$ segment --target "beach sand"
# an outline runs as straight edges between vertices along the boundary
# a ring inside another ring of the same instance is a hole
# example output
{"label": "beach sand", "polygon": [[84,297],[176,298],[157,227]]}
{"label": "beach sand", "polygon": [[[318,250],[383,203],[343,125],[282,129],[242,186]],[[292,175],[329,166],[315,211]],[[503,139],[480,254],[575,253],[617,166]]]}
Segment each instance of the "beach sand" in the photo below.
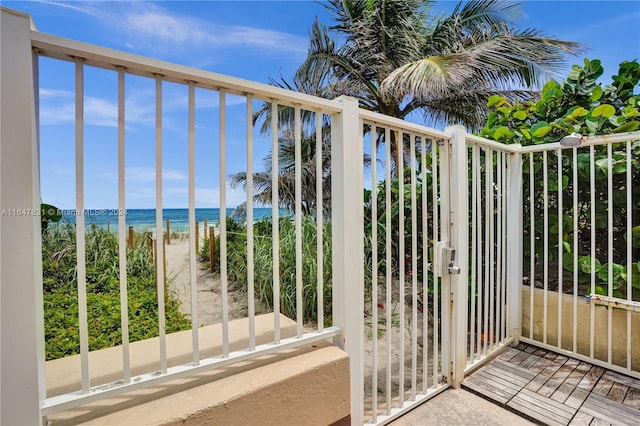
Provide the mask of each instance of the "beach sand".
{"label": "beach sand", "polygon": [[[181,301],[180,310],[191,319],[191,279],[189,255],[189,242],[188,237],[184,236],[186,238],[172,239],[170,244],[166,245],[165,253],[167,265],[168,291]],[[196,268],[198,323],[202,325],[208,325],[222,322],[222,302],[221,281],[218,273],[212,273],[198,260],[200,255],[196,254]],[[230,282],[228,286],[228,320],[243,318],[248,316],[248,306],[246,294],[240,291]],[[201,232],[200,243],[204,238]]]}

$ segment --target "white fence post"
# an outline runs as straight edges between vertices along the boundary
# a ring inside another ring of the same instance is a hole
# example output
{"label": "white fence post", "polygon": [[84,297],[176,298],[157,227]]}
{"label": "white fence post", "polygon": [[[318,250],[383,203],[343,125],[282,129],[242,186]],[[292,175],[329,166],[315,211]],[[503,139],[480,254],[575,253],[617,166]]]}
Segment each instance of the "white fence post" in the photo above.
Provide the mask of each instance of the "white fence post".
{"label": "white fence post", "polygon": [[[469,239],[469,214],[468,153],[465,137],[465,129],[461,126],[447,127],[446,132],[452,135],[450,143],[449,186],[450,208],[450,242],[455,251],[455,266],[459,267],[459,273],[450,275],[450,284],[452,303],[451,317],[450,366],[450,372],[451,382],[454,387],[459,387],[464,377],[467,355],[467,325],[468,291]],[[442,227],[448,225],[444,221],[447,217],[444,213]]]}
{"label": "white fence post", "polygon": [[364,374],[363,358],[364,342],[364,260],[363,149],[362,125],[359,116],[357,99],[348,97],[340,97],[343,107],[343,112],[332,116],[331,143],[332,197],[332,264],[333,286],[332,298],[333,308],[333,323],[344,331],[334,342],[350,355],[350,384],[351,424],[362,424],[364,407],[363,398]]}
{"label": "white fence post", "polygon": [[507,164],[507,254],[507,335],[517,342],[521,334],[522,301],[523,251],[523,192],[522,169],[522,153],[509,153]]}
{"label": "white fence post", "polygon": [[3,8],[1,12],[0,61],[2,65],[0,85],[1,98],[0,169],[0,237],[1,289],[0,293],[1,329],[0,364],[1,376],[0,399],[0,425],[36,425],[42,423],[40,407],[45,397],[43,332],[41,242],[39,209],[40,205],[37,118],[37,60],[32,52],[30,32],[33,25],[29,15]]}

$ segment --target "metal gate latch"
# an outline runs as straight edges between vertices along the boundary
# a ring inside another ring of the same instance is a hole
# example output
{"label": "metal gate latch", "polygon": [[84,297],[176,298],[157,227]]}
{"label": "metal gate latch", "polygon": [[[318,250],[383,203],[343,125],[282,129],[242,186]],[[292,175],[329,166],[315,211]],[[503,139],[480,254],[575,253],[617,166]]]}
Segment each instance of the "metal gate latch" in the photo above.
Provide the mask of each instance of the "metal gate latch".
{"label": "metal gate latch", "polygon": [[447,265],[446,266],[446,270],[445,274],[460,274],[460,267],[454,265],[455,260],[455,256],[456,250],[450,247],[444,247],[443,252],[443,266]]}
{"label": "metal gate latch", "polygon": [[438,242],[436,245],[436,249],[435,270],[439,277],[440,276],[456,274],[460,274],[461,270],[459,266],[455,266],[455,258],[456,250],[449,246],[449,242]]}

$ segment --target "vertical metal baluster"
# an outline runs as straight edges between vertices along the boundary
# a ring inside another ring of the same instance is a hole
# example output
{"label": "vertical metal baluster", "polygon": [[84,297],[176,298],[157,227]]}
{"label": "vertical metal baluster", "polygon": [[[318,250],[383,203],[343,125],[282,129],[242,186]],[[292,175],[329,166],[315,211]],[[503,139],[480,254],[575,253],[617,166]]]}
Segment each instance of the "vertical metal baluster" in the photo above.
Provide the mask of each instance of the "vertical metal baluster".
{"label": "vertical metal baluster", "polygon": [[323,155],[322,126],[322,112],[317,110],[316,115],[316,208],[316,228],[317,272],[317,303],[318,331],[322,332],[324,329],[324,273],[323,264],[324,260],[323,251],[323,209],[324,205],[323,198]]}
{"label": "vertical metal baluster", "polygon": [[495,264],[495,224],[494,211],[495,207],[494,198],[494,168],[493,161],[494,151],[489,149],[487,158],[488,172],[487,182],[489,183],[489,191],[487,195],[488,207],[487,211],[488,213],[487,218],[489,225],[489,237],[488,241],[489,247],[489,291],[489,327],[486,332],[487,334],[489,350],[493,350],[493,345],[495,338],[495,286],[496,271]]}
{"label": "vertical metal baluster", "polygon": [[578,233],[579,229],[578,216],[578,184],[579,186],[577,168],[577,148],[573,148],[572,166],[573,198],[573,313],[572,321],[573,325],[572,336],[573,344],[572,349],[574,353],[577,353],[577,332],[578,310],[577,304],[578,296]]}
{"label": "vertical metal baluster", "polygon": [[255,306],[254,247],[254,227],[253,196],[254,190],[253,175],[253,99],[249,94],[246,99],[246,124],[247,138],[246,142],[247,156],[246,188],[247,198],[247,207],[246,211],[247,225],[247,286],[248,310],[249,332],[249,350],[254,351],[256,346],[255,329]]}
{"label": "vertical metal baluster", "polygon": [[477,167],[478,155],[478,145],[472,145],[471,167],[472,171],[471,187],[471,215],[472,219],[471,228],[471,284],[470,299],[471,303],[469,321],[470,321],[469,348],[470,353],[468,360],[473,363],[476,356],[475,340],[476,334],[476,303],[477,257],[478,253],[477,248],[477,240],[478,224],[477,217],[478,201],[477,199],[478,195],[476,182],[478,178],[478,171]]}
{"label": "vertical metal baluster", "polygon": [[219,95],[219,161],[220,211],[220,271],[221,285],[222,307],[222,324],[223,346],[223,357],[228,359],[229,353],[228,289],[227,264],[227,233],[226,224],[227,220],[226,203],[226,92],[220,88]]}
{"label": "vertical metal baluster", "polygon": [[198,309],[197,298],[198,291],[197,286],[196,242],[195,215],[195,82],[189,82],[188,131],[188,162],[189,170],[188,172],[189,186],[189,250],[191,306],[192,349],[193,355],[192,361],[194,365],[199,365]]}
{"label": "vertical metal baluster", "polygon": [[548,174],[547,151],[543,151],[543,195],[544,213],[543,217],[544,221],[543,231],[544,235],[544,241],[543,245],[544,253],[543,261],[544,273],[543,286],[544,284],[543,319],[543,343],[547,344],[547,326],[548,304],[548,264],[549,260],[548,249],[549,240],[548,229],[549,225],[548,210]]}
{"label": "vertical metal baluster", "polygon": [[371,228],[372,270],[371,280],[372,290],[372,301],[371,305],[372,313],[372,333],[373,345],[372,356],[373,360],[372,367],[372,422],[377,423],[378,375],[378,338],[377,334],[378,330],[378,256],[377,244],[378,246],[377,231],[378,220],[377,213],[377,149],[376,142],[377,130],[375,124],[371,124]]}
{"label": "vertical metal baluster", "polygon": [[529,285],[530,289],[529,314],[529,338],[533,340],[534,309],[535,271],[535,236],[536,232],[535,225],[535,206],[534,202],[535,198],[535,180],[534,178],[535,174],[533,152],[529,154],[529,169],[530,173],[529,178],[530,229],[530,281]]}
{"label": "vertical metal baluster", "polygon": [[89,358],[87,312],[86,267],[84,203],[84,101],[84,84],[83,59],[76,59],[75,66],[75,155],[76,193],[76,245],[78,300],[79,330],[82,388],[83,393],[89,393],[90,389]]}
{"label": "vertical metal baluster", "polygon": [[502,261],[502,253],[503,249],[502,240],[502,214],[503,184],[502,176],[503,160],[503,155],[501,151],[496,151],[496,213],[496,247],[495,270],[496,280],[495,284],[496,290],[495,299],[496,297],[495,308],[495,336],[492,341],[500,342],[502,338],[502,303],[502,270],[503,266]]}
{"label": "vertical metal baluster", "polygon": [[388,127],[385,130],[385,157],[385,216],[386,220],[385,251],[385,267],[386,299],[385,304],[386,316],[385,320],[387,341],[386,350],[387,348],[386,359],[387,363],[386,368],[386,395],[387,415],[391,414],[391,350],[392,344],[391,340],[392,320],[391,316],[392,300],[392,273],[391,238],[391,164],[390,131]]}
{"label": "vertical metal baluster", "polygon": [[418,249],[417,242],[417,209],[416,166],[415,144],[416,134],[410,134],[411,194],[411,210],[412,236],[411,261],[412,297],[412,366],[411,389],[411,398],[414,402],[416,398],[417,378],[417,324],[418,320],[417,303],[418,298],[417,291],[417,253]]}
{"label": "vertical metal baluster", "polygon": [[[477,257],[477,278],[478,282],[477,287],[477,340],[477,346],[476,350],[480,359],[483,351],[483,326],[485,315],[487,311],[487,305],[483,298],[486,293],[483,288],[483,259],[486,258],[483,254],[483,229],[482,183],[481,154],[482,153],[480,147],[477,148],[476,168],[478,172],[477,181],[474,182],[478,199],[477,202],[477,221],[478,225],[476,233],[476,237],[478,246]],[[486,287],[486,280],[484,284]]]}
{"label": "vertical metal baluster", "polygon": [[[607,275],[608,279],[608,289],[607,293],[608,297],[613,297],[613,188],[612,177],[613,173],[612,168],[612,144],[608,142],[607,147],[607,200],[608,226],[607,224],[608,234],[607,240],[608,242],[608,271]],[[612,362],[612,338],[613,308],[609,305],[607,308],[607,349],[607,361],[610,365]]]}
{"label": "vertical metal baluster", "polygon": [[123,378],[125,385],[131,381],[130,361],[128,307],[126,256],[126,251],[127,247],[125,230],[126,226],[126,218],[125,214],[126,209],[125,200],[125,75],[124,68],[118,68],[118,234],[120,297],[121,326],[123,365]]}
{"label": "vertical metal baluster", "polygon": [[563,265],[562,261],[563,257],[563,208],[562,185],[562,177],[563,173],[562,166],[562,149],[557,149],[557,169],[558,177],[557,186],[558,184],[557,192],[558,202],[557,200],[558,216],[558,220],[557,224],[558,228],[558,288],[557,292],[558,300],[558,314],[558,332],[557,347],[562,348],[562,323],[563,311],[562,313],[563,278],[562,274],[563,270]]}
{"label": "vertical metal baluster", "polygon": [[[439,295],[439,279],[435,273],[433,273],[433,308],[434,312],[433,329],[433,384],[434,388],[438,386],[438,382],[439,366],[441,358],[438,353],[439,347],[438,341],[439,337],[440,308]],[[434,253],[435,251],[435,244],[438,240],[439,236],[439,224],[438,201],[439,192],[438,189],[439,184],[438,169],[438,142],[432,145],[432,210],[433,224],[432,237],[434,244]]]}
{"label": "vertical metal baluster", "polygon": [[158,310],[159,337],[160,349],[160,370],[162,374],[166,374],[167,367],[166,350],[166,337],[165,294],[164,282],[165,272],[163,266],[165,261],[164,256],[163,214],[162,201],[162,109],[163,102],[162,91],[162,76],[156,74],[156,130],[155,134],[156,150],[156,230],[157,236],[156,240],[157,244],[156,252],[157,260],[157,288]]}
{"label": "vertical metal baluster", "polygon": [[396,143],[396,148],[399,152],[397,168],[398,185],[399,209],[398,226],[399,224],[399,250],[398,254],[399,284],[399,301],[400,307],[399,311],[400,319],[399,325],[400,329],[399,358],[399,403],[401,408],[404,404],[405,382],[405,335],[404,331],[405,319],[405,228],[404,219],[405,221],[404,207],[404,161],[403,132],[399,131],[394,131],[397,136]]}
{"label": "vertical metal baluster", "polygon": [[[632,226],[632,217],[633,213],[632,204],[632,164],[631,159],[632,157],[631,144],[630,140],[626,142],[626,174],[627,216],[626,226],[627,230],[627,272],[627,292],[626,296],[628,301],[632,302],[633,278],[633,272],[632,264],[633,260],[632,255],[632,244],[633,238],[631,237],[633,233]],[[632,318],[631,311],[627,310],[627,354],[626,358],[628,371],[632,369]],[[636,269],[635,274],[640,273]]]}
{"label": "vertical metal baluster", "polygon": [[272,243],[273,249],[272,254],[273,272],[272,270],[273,292],[274,333],[274,343],[279,344],[281,339],[280,328],[280,278],[279,274],[280,256],[279,217],[279,168],[278,159],[279,155],[278,142],[278,134],[279,130],[278,123],[278,105],[274,99],[271,103],[271,123],[272,145],[272,163],[271,167],[272,189]]}
{"label": "vertical metal baluster", "polygon": [[[422,319],[423,335],[422,339],[423,345],[422,351],[423,355],[423,393],[426,394],[428,387],[428,370],[429,348],[428,332],[429,330],[429,320],[428,316],[429,310],[428,292],[429,276],[429,270],[428,266],[429,256],[429,241],[428,218],[428,205],[427,200],[428,196],[427,173],[427,161],[426,152],[427,138],[423,137],[421,146],[422,188],[422,237],[423,251],[422,255],[423,259],[422,269],[423,273],[422,294],[423,312]],[[433,146],[433,141],[430,145]]]}
{"label": "vertical metal baluster", "polygon": [[[591,283],[591,294],[595,294],[595,254],[596,250],[595,229],[595,166],[594,146],[592,144],[589,148],[590,162],[590,232],[591,250],[590,254],[591,260]],[[590,307],[590,357],[594,359],[595,337],[595,304],[592,303]]]}
{"label": "vertical metal baluster", "polygon": [[302,268],[302,189],[301,140],[301,111],[299,106],[295,106],[294,128],[295,154],[295,216],[296,242],[296,309],[297,337],[302,337],[303,331]]}
{"label": "vertical metal baluster", "polygon": [[508,154],[506,152],[502,152],[503,160],[502,175],[503,173],[503,193],[501,210],[503,214],[501,237],[502,239],[502,267],[501,271],[502,275],[501,283],[502,289],[502,296],[501,307],[503,320],[502,321],[502,339],[506,339],[508,337],[507,332],[507,253],[507,209],[508,195],[510,190],[508,186],[509,182],[507,174]]}

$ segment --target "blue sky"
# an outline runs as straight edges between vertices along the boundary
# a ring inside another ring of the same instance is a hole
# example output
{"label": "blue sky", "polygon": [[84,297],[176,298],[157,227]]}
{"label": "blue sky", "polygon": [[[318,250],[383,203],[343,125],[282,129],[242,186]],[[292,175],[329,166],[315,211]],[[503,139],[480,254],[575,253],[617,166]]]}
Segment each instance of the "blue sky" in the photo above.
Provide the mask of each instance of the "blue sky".
{"label": "blue sky", "polygon": [[[158,2],[34,1],[2,1],[3,6],[29,13],[39,31],[98,45],[265,83],[271,78],[289,77],[305,57],[308,29],[317,15],[321,22],[331,24],[329,15],[320,3],[309,1],[162,1]],[[588,50],[584,57],[601,59],[605,68],[604,82],[615,72],[620,61],[640,58],[640,1],[524,1],[519,26],[539,29],[549,36],[584,43]],[[74,64],[43,58],[40,64],[41,127],[41,173],[43,201],[64,208],[73,208],[75,202],[74,167]],[[117,206],[117,73],[85,67],[85,208],[112,208]],[[126,203],[128,208],[155,207],[155,102],[154,81],[128,75],[126,87]],[[187,207],[187,86],[165,83],[163,111],[163,203],[165,207]],[[217,98],[214,93],[196,90],[196,206],[201,207],[219,207],[219,192],[217,126]],[[228,117],[227,173],[245,170],[246,102],[238,96],[227,99]],[[271,143],[256,133],[254,160],[258,168]],[[244,191],[227,189],[228,206],[234,206],[246,199]],[[454,8],[456,2],[442,1],[434,4],[434,10],[445,12]],[[582,63],[582,57],[570,58],[570,63]]]}

